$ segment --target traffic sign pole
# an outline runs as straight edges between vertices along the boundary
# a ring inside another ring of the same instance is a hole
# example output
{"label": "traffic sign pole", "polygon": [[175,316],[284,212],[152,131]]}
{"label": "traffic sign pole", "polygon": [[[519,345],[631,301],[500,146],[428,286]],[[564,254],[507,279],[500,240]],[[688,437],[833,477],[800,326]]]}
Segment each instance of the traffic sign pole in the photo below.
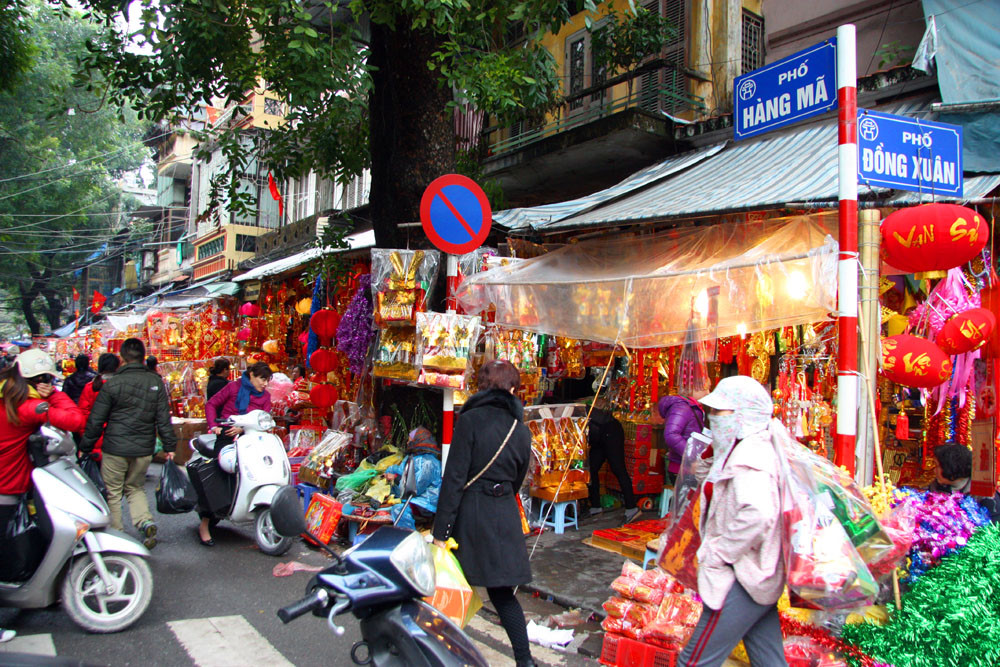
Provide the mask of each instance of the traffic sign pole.
{"label": "traffic sign pole", "polygon": [[857,137],[856,36],[855,25],[840,25],[837,30],[838,144],[839,218],[838,307],[839,340],[836,433],[834,439],[836,464],[846,467],[851,475],[855,474],[858,401],[858,226],[857,203],[858,182]]}
{"label": "traffic sign pole", "polygon": [[[452,439],[454,420],[454,390],[449,388],[443,388],[442,449],[442,468],[446,467]],[[446,297],[447,313],[456,313],[455,291],[457,286],[457,275],[458,257],[453,254],[446,254]]]}

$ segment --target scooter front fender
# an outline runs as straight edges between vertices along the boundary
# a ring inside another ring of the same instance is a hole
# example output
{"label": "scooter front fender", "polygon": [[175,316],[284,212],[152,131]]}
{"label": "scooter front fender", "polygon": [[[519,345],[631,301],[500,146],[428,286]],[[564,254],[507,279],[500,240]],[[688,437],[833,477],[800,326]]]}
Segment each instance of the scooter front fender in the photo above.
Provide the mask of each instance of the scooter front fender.
{"label": "scooter front fender", "polygon": [[281,486],[279,485],[265,485],[253,490],[247,504],[252,512],[258,508],[271,505],[274,495]]}
{"label": "scooter front fender", "polygon": [[108,552],[132,554],[146,558],[151,557],[151,552],[142,544],[130,536],[122,532],[110,529],[91,531],[85,534],[83,542],[78,542],[74,551],[75,556],[91,550],[103,553]]}
{"label": "scooter front fender", "polygon": [[420,600],[409,600],[399,605],[387,608],[361,619],[360,626],[363,640],[367,645],[372,664],[381,667],[394,666],[405,667],[447,667],[465,665],[476,667],[488,667],[488,663],[468,636],[453,622],[434,608]]}

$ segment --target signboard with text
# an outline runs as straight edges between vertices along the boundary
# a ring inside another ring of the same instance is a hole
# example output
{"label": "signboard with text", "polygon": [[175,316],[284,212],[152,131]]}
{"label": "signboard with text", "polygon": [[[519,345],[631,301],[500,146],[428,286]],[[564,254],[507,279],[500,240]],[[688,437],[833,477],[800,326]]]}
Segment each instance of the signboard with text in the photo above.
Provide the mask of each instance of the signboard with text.
{"label": "signboard with text", "polygon": [[962,150],[962,127],[915,118],[899,116],[859,108],[857,117],[858,165],[859,186],[877,186],[959,197],[963,195]]}
{"label": "signboard with text", "polygon": [[740,140],[786,126],[833,109],[837,106],[836,55],[836,38],[831,39],[736,78],[734,82],[734,119],[735,139]]}

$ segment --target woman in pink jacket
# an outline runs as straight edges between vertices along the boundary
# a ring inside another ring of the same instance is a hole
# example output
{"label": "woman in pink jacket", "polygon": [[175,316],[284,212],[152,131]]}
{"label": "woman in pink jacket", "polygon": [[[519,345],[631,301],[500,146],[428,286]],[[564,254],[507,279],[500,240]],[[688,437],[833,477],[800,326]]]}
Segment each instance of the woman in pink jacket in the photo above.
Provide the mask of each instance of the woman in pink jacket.
{"label": "woman in pink jacket", "polygon": [[698,551],[698,591],[703,601],[703,613],[677,663],[679,667],[714,667],[721,665],[742,638],[752,665],[768,667],[785,664],[777,603],[786,582],[782,548],[782,529],[779,482],[779,460],[768,430],[774,406],[766,389],[751,377],[737,376],[721,380],[714,391],[700,400],[706,409],[713,440],[710,448],[712,463],[701,492],[701,546]]}

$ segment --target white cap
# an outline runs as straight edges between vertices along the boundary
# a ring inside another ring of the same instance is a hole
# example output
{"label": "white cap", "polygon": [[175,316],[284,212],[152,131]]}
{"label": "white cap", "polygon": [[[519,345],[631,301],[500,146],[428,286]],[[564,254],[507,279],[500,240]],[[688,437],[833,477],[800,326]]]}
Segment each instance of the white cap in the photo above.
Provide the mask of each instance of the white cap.
{"label": "white cap", "polygon": [[22,377],[29,378],[45,374],[58,375],[58,372],[52,359],[49,355],[40,349],[34,348],[19,354],[15,362]]}

